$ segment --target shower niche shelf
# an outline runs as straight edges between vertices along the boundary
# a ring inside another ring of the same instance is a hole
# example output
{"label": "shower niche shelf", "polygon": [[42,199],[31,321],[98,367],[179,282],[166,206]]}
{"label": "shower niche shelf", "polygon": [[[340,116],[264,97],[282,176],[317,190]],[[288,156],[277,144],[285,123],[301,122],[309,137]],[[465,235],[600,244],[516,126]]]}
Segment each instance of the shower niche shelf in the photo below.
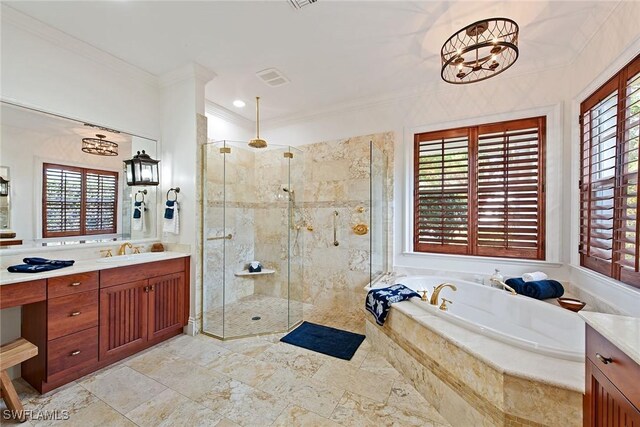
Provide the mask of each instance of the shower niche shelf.
{"label": "shower niche shelf", "polygon": [[243,270],[239,272],[234,273],[235,276],[240,277],[258,276],[265,275],[270,275],[275,273],[275,270],[263,268],[261,272],[250,272],[247,270]]}

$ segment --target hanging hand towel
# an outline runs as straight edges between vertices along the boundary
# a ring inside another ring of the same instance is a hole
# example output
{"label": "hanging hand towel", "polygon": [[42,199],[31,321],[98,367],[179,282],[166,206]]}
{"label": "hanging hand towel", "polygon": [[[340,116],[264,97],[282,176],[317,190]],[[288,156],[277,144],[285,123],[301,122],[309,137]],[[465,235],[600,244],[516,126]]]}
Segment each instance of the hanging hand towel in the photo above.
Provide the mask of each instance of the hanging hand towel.
{"label": "hanging hand towel", "polygon": [[145,219],[145,203],[141,201],[134,202],[134,206],[132,224],[132,229],[136,231],[140,231],[145,232],[145,226],[146,228]]}
{"label": "hanging hand towel", "polygon": [[163,232],[175,234],[179,234],[179,205],[177,201],[173,201],[167,200],[165,210],[163,224]]}
{"label": "hanging hand towel", "polygon": [[544,280],[548,279],[548,276],[543,272],[538,271],[534,272],[528,273],[523,274],[522,279],[526,282],[530,282]]}

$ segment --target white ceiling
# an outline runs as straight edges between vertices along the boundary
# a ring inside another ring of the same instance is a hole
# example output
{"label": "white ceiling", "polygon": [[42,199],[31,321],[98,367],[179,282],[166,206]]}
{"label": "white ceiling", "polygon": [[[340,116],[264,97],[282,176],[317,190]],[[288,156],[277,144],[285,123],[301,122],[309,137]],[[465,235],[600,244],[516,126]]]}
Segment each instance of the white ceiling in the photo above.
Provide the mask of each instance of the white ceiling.
{"label": "white ceiling", "polygon": [[[446,85],[439,78],[439,51],[444,41],[457,30],[477,20],[499,16],[514,19],[520,26],[520,60],[501,76],[521,74],[568,63],[577,55],[619,2],[615,1],[470,1],[460,2],[422,1],[338,1],[322,0],[299,11],[294,10],[286,0],[266,1],[163,1],[149,2],[127,1],[9,1],[4,3],[155,75],[161,75],[194,61],[214,71],[218,76],[206,86],[206,98],[250,119],[254,118],[254,96],[261,96],[261,117],[266,119],[284,117],[400,93],[424,89],[433,85]],[[276,88],[268,87],[255,76],[255,72],[272,67],[279,69],[291,80],[290,84]],[[248,106],[241,110],[232,106],[233,99],[244,99]]]}

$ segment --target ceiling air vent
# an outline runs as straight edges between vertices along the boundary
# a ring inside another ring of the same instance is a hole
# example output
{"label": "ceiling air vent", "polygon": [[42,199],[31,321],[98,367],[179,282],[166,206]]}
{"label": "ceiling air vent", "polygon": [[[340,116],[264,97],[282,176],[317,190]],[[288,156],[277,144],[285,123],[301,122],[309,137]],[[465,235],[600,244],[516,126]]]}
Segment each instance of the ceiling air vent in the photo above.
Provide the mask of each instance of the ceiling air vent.
{"label": "ceiling air vent", "polygon": [[289,83],[289,79],[285,76],[278,70],[274,68],[269,68],[256,73],[257,76],[268,85],[272,87],[276,87],[284,85]]}
{"label": "ceiling air vent", "polygon": [[318,1],[316,0],[289,0],[289,2],[293,7],[294,9],[298,10],[306,6],[308,6]]}

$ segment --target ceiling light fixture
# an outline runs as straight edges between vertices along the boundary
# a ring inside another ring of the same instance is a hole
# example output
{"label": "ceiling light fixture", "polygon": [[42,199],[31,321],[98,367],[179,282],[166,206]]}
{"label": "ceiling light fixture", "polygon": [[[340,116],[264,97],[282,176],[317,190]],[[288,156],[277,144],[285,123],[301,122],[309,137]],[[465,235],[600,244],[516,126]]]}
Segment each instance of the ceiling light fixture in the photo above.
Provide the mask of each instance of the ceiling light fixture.
{"label": "ceiling light fixture", "polygon": [[289,0],[289,2],[294,9],[298,10],[306,6],[308,6],[318,1],[316,0]]}
{"label": "ceiling light fixture", "polygon": [[248,144],[250,147],[257,148],[266,148],[267,146],[267,142],[263,139],[260,138],[259,133],[260,126],[259,123],[259,101],[260,97],[256,97],[256,138],[250,140]]}
{"label": "ceiling light fixture", "polygon": [[96,138],[82,138],[82,151],[89,154],[104,156],[118,156],[118,145],[117,143],[106,140],[106,136],[101,134],[96,134]]}
{"label": "ceiling light fixture", "polygon": [[487,79],[501,73],[513,65],[518,58],[519,54],[518,44],[519,28],[515,21],[505,18],[492,18],[475,22],[453,34],[444,44],[441,50],[441,59],[442,63],[441,76],[444,81],[454,84],[466,84]]}
{"label": "ceiling light fixture", "polygon": [[244,101],[238,99],[233,101],[233,105],[238,108],[244,108],[246,104]]}

